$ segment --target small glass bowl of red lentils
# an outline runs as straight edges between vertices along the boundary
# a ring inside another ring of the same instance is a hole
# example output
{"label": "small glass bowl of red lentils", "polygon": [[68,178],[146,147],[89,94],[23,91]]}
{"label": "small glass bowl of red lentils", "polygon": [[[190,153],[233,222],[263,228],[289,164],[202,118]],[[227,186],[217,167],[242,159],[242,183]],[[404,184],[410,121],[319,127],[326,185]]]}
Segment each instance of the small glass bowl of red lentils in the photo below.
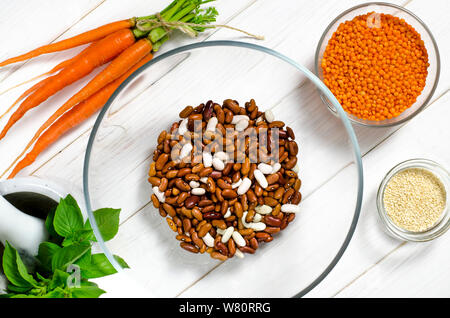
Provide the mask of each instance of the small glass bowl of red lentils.
{"label": "small glass bowl of red lentils", "polygon": [[[393,126],[407,121],[423,110],[431,98],[438,83],[440,72],[440,57],[436,42],[428,27],[415,15],[403,7],[388,3],[372,2],[359,5],[347,10],[334,19],[325,30],[317,46],[315,58],[315,73],[324,82],[341,104],[352,122],[365,126],[376,127],[384,127]],[[321,99],[336,116],[337,114],[332,105],[322,93]]]}

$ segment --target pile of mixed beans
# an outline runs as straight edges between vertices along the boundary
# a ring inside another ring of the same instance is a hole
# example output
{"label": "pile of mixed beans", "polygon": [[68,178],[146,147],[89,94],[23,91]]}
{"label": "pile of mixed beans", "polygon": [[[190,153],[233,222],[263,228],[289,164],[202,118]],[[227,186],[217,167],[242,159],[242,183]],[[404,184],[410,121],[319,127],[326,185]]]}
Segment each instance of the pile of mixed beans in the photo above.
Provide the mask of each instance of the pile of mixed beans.
{"label": "pile of mixed beans", "polygon": [[298,166],[297,162],[298,146],[295,140],[294,132],[281,121],[277,121],[271,111],[261,112],[253,99],[241,107],[236,100],[226,99],[222,105],[209,101],[196,107],[188,106],[181,111],[180,116],[181,120],[173,123],[169,131],[163,130],[157,140],[158,144],[150,167],[148,180],[153,188],[152,201],[162,217],[166,217],[169,227],[175,232],[182,248],[193,253],[209,253],[211,257],[222,261],[235,256],[242,258],[245,253],[254,254],[261,242],[269,242],[273,240],[273,235],[285,229],[299,211],[301,181],[298,177]]}

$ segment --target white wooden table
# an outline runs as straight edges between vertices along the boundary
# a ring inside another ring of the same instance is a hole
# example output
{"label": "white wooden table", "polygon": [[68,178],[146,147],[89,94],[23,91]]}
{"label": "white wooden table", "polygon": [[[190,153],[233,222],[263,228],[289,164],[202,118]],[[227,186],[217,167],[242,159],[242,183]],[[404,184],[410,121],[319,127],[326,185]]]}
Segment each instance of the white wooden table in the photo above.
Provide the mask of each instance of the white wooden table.
{"label": "white wooden table", "polygon": [[[361,215],[355,234],[345,254],[330,274],[307,297],[450,297],[450,233],[432,242],[417,244],[401,242],[388,237],[377,225],[376,207],[373,195],[383,174],[396,163],[409,158],[424,157],[435,160],[450,168],[450,130],[448,122],[450,115],[450,20],[442,14],[450,11],[450,0],[395,0],[394,2],[414,12],[428,25],[436,39],[440,50],[442,67],[439,85],[426,110],[407,124],[398,127],[372,130],[355,127],[362,152],[365,170],[364,199]],[[75,1],[39,0],[4,1],[0,15],[1,60],[13,56],[40,45],[71,36],[80,32],[107,22],[155,11],[164,6],[169,0],[146,1],[142,0],[79,0]],[[219,21],[266,36],[266,41],[257,43],[277,50],[312,69],[315,47],[320,35],[331,20],[344,10],[365,1],[353,0],[323,0],[319,1],[301,0],[280,1],[260,0],[219,0],[215,5],[220,13]],[[51,176],[70,186],[74,192],[82,193],[82,163],[87,140],[95,118],[92,118],[66,135],[38,158],[34,164],[23,171],[21,175]],[[51,105],[27,118],[0,143],[0,171],[4,170],[40,124],[70,95],[68,91],[50,99]],[[0,92],[30,77],[30,74],[40,74],[78,50],[43,57],[0,70]],[[223,29],[208,32],[193,40],[179,37],[163,46],[163,51],[195,41],[226,39],[236,39],[236,33]],[[110,296],[130,296],[123,290],[120,278],[112,277],[98,282],[108,290]],[[166,296],[196,296],[195,288],[208,280],[207,274],[200,279],[187,284],[183,291],[175,290]],[[0,96],[0,108],[5,109],[20,93],[23,89],[14,89]],[[279,295],[287,296],[284,291],[280,290]],[[271,294],[278,294],[276,289]]]}

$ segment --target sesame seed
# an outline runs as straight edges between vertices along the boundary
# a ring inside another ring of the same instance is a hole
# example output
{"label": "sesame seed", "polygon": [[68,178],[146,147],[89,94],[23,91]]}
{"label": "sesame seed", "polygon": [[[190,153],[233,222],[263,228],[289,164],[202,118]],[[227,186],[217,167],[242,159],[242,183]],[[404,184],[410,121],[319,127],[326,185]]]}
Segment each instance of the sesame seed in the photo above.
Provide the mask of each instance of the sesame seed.
{"label": "sesame seed", "polygon": [[432,227],[440,220],[446,204],[446,191],[444,186],[440,179],[430,171],[420,168],[410,168],[401,171],[394,175],[388,182],[384,192],[383,200],[385,209],[390,219],[399,227],[412,232],[420,232],[428,230]]}

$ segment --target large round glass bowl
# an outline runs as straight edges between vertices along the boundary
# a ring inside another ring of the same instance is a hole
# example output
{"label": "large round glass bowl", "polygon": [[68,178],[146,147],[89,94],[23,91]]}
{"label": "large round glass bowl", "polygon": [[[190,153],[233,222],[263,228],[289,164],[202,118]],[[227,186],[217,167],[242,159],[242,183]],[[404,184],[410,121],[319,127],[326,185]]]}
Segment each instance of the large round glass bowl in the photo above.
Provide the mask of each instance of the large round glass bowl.
{"label": "large round glass bowl", "polygon": [[[281,297],[302,296],[318,284],[334,267],[344,252],[354,232],[361,206],[363,182],[362,163],[358,144],[350,123],[341,106],[322,82],[306,68],[280,53],[264,47],[241,42],[225,41],[213,41],[184,46],[159,55],[134,73],[114,94],[100,113],[90,137],[85,159],[84,174],[84,188],[89,217],[100,246],[116,268],[122,270],[112,254],[122,256],[131,268],[122,271],[151,297]],[[299,147],[299,176],[302,181],[302,194],[301,211],[287,228],[276,235],[272,242],[260,245],[255,254],[246,254],[243,260],[235,257],[223,262],[212,259],[208,254],[193,254],[181,249],[174,233],[150,201],[152,186],[147,182],[149,168],[160,132],[179,120],[179,113],[187,105],[197,105],[212,100],[221,104],[227,97],[236,100],[242,105],[253,98],[261,111],[272,110],[276,118],[294,130]],[[92,211],[103,207],[122,208],[120,229],[116,237],[105,243],[94,220]],[[334,117],[323,105],[317,92],[317,88],[331,100],[337,110],[338,118]],[[123,286],[124,297],[129,292]]]}
{"label": "large round glass bowl", "polygon": [[[357,16],[363,15],[371,12],[389,14],[405,20],[410,25],[420,34],[428,54],[429,64],[427,77],[425,86],[415,103],[398,116],[388,119],[380,121],[374,121],[361,119],[351,114],[347,114],[352,122],[362,126],[377,127],[385,127],[394,126],[408,121],[424,109],[431,98],[438,84],[440,73],[440,57],[437,44],[430,30],[420,18],[410,11],[401,6],[393,4],[381,2],[369,2],[351,8],[338,15],[327,27],[321,37],[316,48],[315,61],[315,73],[319,78],[323,80],[323,72],[321,64],[325,50],[330,39],[341,23],[351,20]],[[330,100],[323,93],[321,95],[322,100],[333,113],[337,113]]]}

